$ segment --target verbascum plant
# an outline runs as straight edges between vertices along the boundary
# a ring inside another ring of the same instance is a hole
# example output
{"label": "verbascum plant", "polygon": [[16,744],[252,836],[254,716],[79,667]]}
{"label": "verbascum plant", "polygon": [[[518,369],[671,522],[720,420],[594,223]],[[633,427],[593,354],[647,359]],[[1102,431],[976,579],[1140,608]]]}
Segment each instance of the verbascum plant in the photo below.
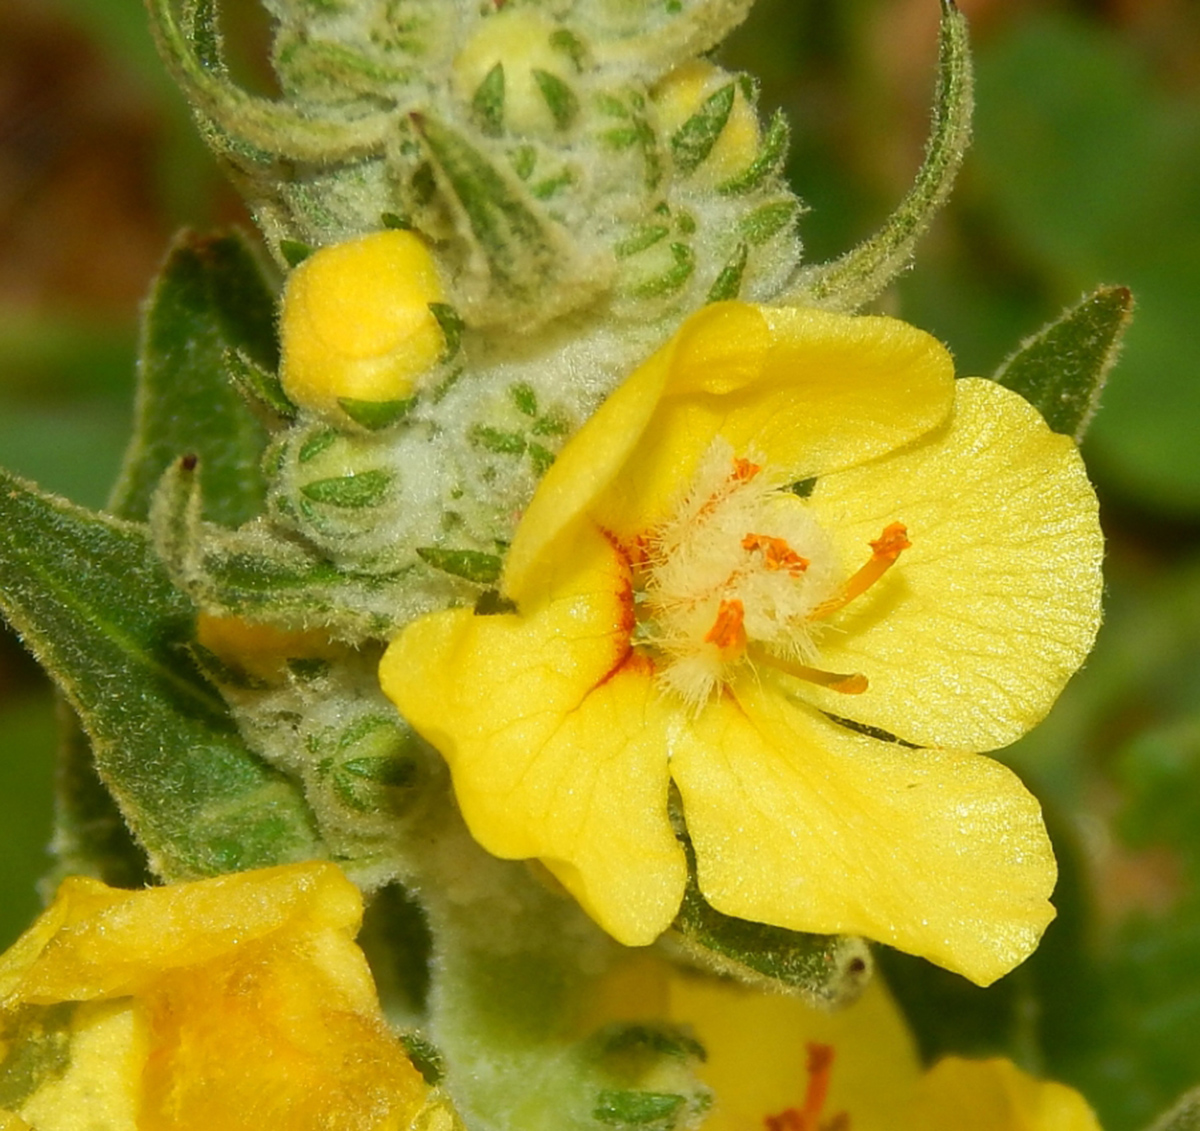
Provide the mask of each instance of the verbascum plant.
{"label": "verbascum plant", "polygon": [[1037,802],[1012,772],[983,756],[1037,724],[1087,654],[1100,620],[1098,508],[1076,449],[1130,314],[1129,292],[1103,287],[1021,346],[993,379],[956,379],[947,349],[914,326],[861,312],[902,269],[950,186],[967,142],[972,86],[964,19],[944,0],[933,130],[915,185],[878,233],[831,264],[805,264],[796,223],[805,211],[781,175],[789,134],[781,114],[761,120],[755,81],[707,58],[750,7],[747,1],[269,0],[279,98],[252,96],[230,78],[214,2],[150,0],[152,27],[202,131],[259,223],[270,261],[239,235],[179,236],[145,307],[136,431],[106,513],[90,513],[5,474],[0,500],[0,602],[65,699],[52,887],[69,874],[55,903],[0,964],[5,1126],[36,1128],[251,1126],[594,1131],[598,1128],[1093,1128],[1083,1099],[1002,1063],[945,1062],[923,1078],[902,1023],[873,975],[873,942],[898,947],[987,985],[1029,957],[1051,917],[1056,865]]}

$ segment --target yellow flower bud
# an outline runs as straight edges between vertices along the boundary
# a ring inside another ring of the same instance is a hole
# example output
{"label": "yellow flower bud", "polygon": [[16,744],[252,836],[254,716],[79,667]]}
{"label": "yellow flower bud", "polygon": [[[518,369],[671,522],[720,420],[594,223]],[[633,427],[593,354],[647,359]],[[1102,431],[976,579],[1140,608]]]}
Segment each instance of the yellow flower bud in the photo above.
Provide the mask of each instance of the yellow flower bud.
{"label": "yellow flower bud", "polygon": [[481,22],[478,29],[453,61],[453,77],[456,93],[468,104],[473,103],[481,87],[498,63],[503,69],[502,107],[499,116],[505,128],[516,133],[547,134],[565,124],[556,114],[546,92],[547,76],[561,84],[567,57],[550,42],[557,25],[539,13],[528,9],[505,9]]}
{"label": "yellow flower bud", "polygon": [[284,294],[280,328],[283,354],[281,380],[288,398],[302,407],[338,414],[340,399],[377,402],[401,401],[411,395],[422,374],[436,365],[446,346],[443,331],[428,304],[445,301],[434,260],[421,238],[408,231],[383,231],[320,250],[301,263],[289,276]]}
{"label": "yellow flower bud", "polygon": [[275,682],[282,679],[288,659],[332,659],[339,652],[326,633],[319,631],[286,631],[267,624],[255,624],[236,617],[199,613],[196,624],[196,641],[229,667],[268,682]]}
{"label": "yellow flower bud", "polygon": [[657,86],[652,95],[664,135],[671,137],[702,108],[706,100],[732,82],[734,89],[732,106],[722,129],[707,156],[694,171],[691,177],[703,184],[719,183],[743,171],[757,156],[760,143],[759,121],[754,107],[749,103],[736,76],[704,60],[694,60],[675,69]]}

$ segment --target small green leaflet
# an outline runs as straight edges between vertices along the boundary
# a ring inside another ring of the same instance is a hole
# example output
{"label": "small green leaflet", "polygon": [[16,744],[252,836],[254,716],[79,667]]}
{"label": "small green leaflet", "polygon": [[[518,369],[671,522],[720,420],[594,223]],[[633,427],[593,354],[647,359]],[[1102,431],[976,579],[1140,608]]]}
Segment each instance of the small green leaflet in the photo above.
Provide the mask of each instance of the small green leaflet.
{"label": "small green leaflet", "polygon": [[1023,396],[1040,411],[1052,430],[1081,441],[1096,410],[1107,375],[1117,359],[1123,335],[1131,321],[1134,301],[1128,288],[1107,285],[1094,291],[1026,341],[1001,365],[992,379]]}
{"label": "small green leaflet", "polygon": [[142,527],[98,515],[41,492],[9,474],[0,472],[0,607],[76,711],[92,743],[98,769],[159,875],[173,881],[321,855],[299,790],[247,752],[220,698],[193,669],[183,649],[192,631],[193,607],[171,584]]}

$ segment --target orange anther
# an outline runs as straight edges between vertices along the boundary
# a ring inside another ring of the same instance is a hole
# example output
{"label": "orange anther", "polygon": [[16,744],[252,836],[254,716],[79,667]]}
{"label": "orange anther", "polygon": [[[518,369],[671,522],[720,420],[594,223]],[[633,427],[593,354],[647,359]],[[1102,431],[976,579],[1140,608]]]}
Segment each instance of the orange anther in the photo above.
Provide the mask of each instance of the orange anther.
{"label": "orange anther", "polygon": [[772,536],[749,533],[743,537],[741,547],[748,552],[761,551],[763,555],[763,565],[769,571],[776,571],[786,569],[792,576],[797,576],[805,571],[810,564],[809,560],[796,553],[784,539]]}
{"label": "orange anther", "polygon": [[876,558],[883,558],[894,561],[902,551],[911,547],[911,543],[907,537],[907,528],[903,523],[897,522],[887,526],[881,534],[880,538],[869,543]]}
{"label": "orange anther", "polygon": [[843,585],[840,593],[819,605],[809,615],[808,620],[820,620],[840,609],[874,585],[894,563],[902,552],[912,546],[907,537],[907,527],[902,523],[897,522],[888,525],[877,540],[871,541],[872,557]]}
{"label": "orange anther", "polygon": [[754,463],[742,457],[735,457],[733,461],[733,467],[732,480],[739,482],[745,482],[755,477],[761,470],[761,466]]}
{"label": "orange anther", "polygon": [[746,646],[746,636],[744,628],[744,605],[739,599],[721,601],[714,624],[705,637],[705,642],[715,644],[722,653],[739,652]]}

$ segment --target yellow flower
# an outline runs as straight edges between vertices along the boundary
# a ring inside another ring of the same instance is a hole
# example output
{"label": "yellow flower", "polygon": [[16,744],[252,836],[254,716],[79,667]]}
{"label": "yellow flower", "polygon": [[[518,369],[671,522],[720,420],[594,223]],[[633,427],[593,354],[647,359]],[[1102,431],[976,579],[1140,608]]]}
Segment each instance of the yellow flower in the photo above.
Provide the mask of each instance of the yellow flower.
{"label": "yellow flower", "polygon": [[409,398],[422,375],[437,363],[446,347],[445,335],[429,304],[443,302],[445,297],[431,252],[417,235],[408,231],[381,231],[316,251],[289,273],[283,299],[280,328],[283,361],[280,376],[285,393],[296,405],[336,415],[342,400],[387,403]]}
{"label": "yellow flower", "polygon": [[989,381],[954,379],[948,352],[930,336],[895,320],[729,303],[704,308],[617,390],[567,445],[538,488],[512,542],[501,587],[517,611],[488,616],[457,608],[414,621],[388,648],[380,682],[405,716],[448,759],[462,812],[479,843],[502,858],[539,857],[602,926],[626,945],[647,944],[673,921],[685,882],[685,862],[668,813],[669,784],[677,786],[705,898],[722,913],[808,932],[861,934],[929,958],[986,985],[1027,957],[1051,918],[1055,865],[1038,806],[1011,771],[974,753],[1011,742],[1043,716],[1089,649],[1099,621],[1101,537],[1095,500],[1073,442],[1050,431],[1029,403]]}
{"label": "yellow flower", "polygon": [[406,1131],[426,1104],[427,1088],[382,1017],[365,957],[352,940],[363,913],[360,894],[332,863],[306,863],[139,891],[118,890],[87,878],[65,880],[53,904],[0,960],[0,1052],[9,1120],[18,1117],[39,1131],[68,1131],[88,1127],[153,1131],[298,1129]]}
{"label": "yellow flower", "polygon": [[698,1073],[713,1091],[713,1106],[700,1131],[976,1131],[1101,1131],[1084,1097],[1060,1083],[1036,1080],[1003,1058],[975,1061],[949,1056],[923,1074],[912,1036],[885,987],[876,981],[853,1006],[833,1013],[812,1008],[796,997],[766,993],[725,980],[678,970],[650,955],[638,955],[603,983],[590,1023],[661,1021],[690,1028],[707,1053]]}

